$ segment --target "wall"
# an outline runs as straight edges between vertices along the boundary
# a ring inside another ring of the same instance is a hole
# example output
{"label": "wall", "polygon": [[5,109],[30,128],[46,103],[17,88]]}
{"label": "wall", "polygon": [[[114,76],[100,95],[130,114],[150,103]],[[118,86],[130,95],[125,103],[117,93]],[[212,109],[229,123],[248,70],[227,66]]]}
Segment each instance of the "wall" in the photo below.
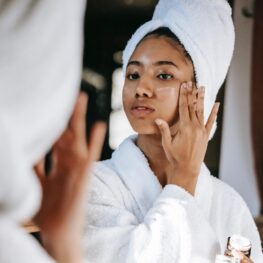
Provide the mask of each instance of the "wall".
{"label": "wall", "polygon": [[252,48],[253,30],[253,19],[242,16],[242,7],[250,7],[252,0],[236,0],[234,6],[234,18],[236,29],[236,44],[235,51],[226,86],[225,95],[223,126],[219,177],[232,186],[238,191],[247,203],[251,211],[254,216],[258,215],[260,206],[256,183],[256,177],[253,165],[252,143],[251,132],[251,106],[250,108],[251,76]]}

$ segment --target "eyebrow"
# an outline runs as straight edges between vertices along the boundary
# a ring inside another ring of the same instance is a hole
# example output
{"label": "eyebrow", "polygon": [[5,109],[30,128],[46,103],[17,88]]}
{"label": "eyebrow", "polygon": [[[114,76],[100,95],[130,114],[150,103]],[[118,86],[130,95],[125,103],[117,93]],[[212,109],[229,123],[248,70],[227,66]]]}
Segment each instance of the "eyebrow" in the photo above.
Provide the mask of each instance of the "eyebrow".
{"label": "eyebrow", "polygon": [[[170,61],[158,61],[152,64],[155,66],[170,65],[176,67],[178,70],[178,67],[174,62]],[[133,60],[135,61],[130,61],[127,66],[127,67],[131,65],[139,66],[141,67],[143,66],[141,62],[137,61]]]}
{"label": "eyebrow", "polygon": [[142,63],[138,61],[130,61],[129,63],[128,61],[127,67],[131,65],[140,66],[142,66]]}
{"label": "eyebrow", "polygon": [[154,64],[154,65],[159,66],[166,65],[170,65],[175,67],[178,68],[178,67],[174,62],[170,61],[159,61],[155,63]]}

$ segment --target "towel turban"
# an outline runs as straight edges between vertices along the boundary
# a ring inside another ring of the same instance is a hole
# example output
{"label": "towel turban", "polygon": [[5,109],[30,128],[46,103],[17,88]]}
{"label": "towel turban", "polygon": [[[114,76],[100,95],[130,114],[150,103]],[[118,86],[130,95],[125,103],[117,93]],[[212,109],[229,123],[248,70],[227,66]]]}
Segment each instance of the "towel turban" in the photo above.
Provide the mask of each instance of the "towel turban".
{"label": "towel turban", "polygon": [[[77,98],[81,73],[83,21],[85,6],[85,0],[34,1],[30,0],[17,1],[13,0],[0,0],[0,125],[0,216],[16,222],[22,222],[31,218],[38,210],[41,200],[41,189],[33,169],[33,165],[42,158],[65,128]],[[63,12],[60,11],[63,5]]]}

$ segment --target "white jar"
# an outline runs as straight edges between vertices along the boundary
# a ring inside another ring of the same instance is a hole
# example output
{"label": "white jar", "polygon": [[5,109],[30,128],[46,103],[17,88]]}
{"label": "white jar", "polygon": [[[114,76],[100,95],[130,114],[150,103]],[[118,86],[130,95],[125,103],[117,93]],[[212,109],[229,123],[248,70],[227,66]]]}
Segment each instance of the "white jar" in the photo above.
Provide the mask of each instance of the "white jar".
{"label": "white jar", "polygon": [[223,255],[216,255],[216,258],[215,263],[232,263],[232,261],[231,257],[230,257]]}
{"label": "white jar", "polygon": [[233,256],[232,251],[235,250],[242,252],[243,254],[249,258],[251,253],[251,242],[246,238],[240,235],[233,235],[228,239],[227,246],[225,253],[228,256]]}

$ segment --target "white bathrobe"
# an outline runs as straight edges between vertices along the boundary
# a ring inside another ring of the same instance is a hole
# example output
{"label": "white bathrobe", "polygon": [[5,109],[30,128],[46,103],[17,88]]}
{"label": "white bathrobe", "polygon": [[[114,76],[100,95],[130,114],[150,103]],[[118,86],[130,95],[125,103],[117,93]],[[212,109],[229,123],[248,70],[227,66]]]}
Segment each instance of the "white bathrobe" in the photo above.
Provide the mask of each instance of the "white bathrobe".
{"label": "white bathrobe", "polygon": [[33,217],[39,208],[41,201],[41,188],[32,168],[35,163],[43,157],[66,127],[78,94],[82,61],[82,50],[83,20],[86,0],[0,0],[0,263],[49,263],[54,262],[46,252],[33,237],[29,235],[19,226]]}
{"label": "white bathrobe", "polygon": [[134,142],[137,137],[128,137],[113,154],[111,159],[97,163],[94,167],[91,182],[89,186],[89,191],[87,215],[87,226],[85,234],[86,258],[93,263],[136,263],[159,263],[192,262],[196,263],[214,262],[216,253],[223,253],[225,249],[227,238],[234,234],[240,234],[250,239],[252,243],[252,258],[255,263],[263,262],[259,234],[253,219],[246,205],[238,193],[221,181],[211,176],[206,166],[202,165],[194,197],[180,187],[173,185],[167,185],[163,188],[149,166],[146,158]]}

